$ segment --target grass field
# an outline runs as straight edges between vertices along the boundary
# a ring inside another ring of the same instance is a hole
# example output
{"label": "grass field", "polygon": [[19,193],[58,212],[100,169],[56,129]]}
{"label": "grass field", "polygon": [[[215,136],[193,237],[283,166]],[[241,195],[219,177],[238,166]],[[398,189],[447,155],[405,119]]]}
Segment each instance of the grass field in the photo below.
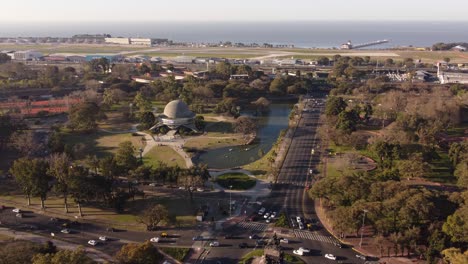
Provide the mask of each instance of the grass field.
{"label": "grass field", "polygon": [[131,141],[133,145],[137,150],[143,146],[141,139],[141,136],[132,136],[132,133],[114,134],[100,131],[89,134],[77,134],[65,133],[65,143],[75,147],[78,144],[83,144],[86,146],[81,154],[86,155],[95,155],[98,157],[102,157],[107,154],[116,152],[120,143],[126,141]]}
{"label": "grass field", "polygon": [[228,137],[219,138],[213,137],[203,137],[188,139],[184,146],[184,147],[189,148],[194,148],[200,150],[206,150],[218,148],[222,147],[239,145],[243,142],[240,137],[236,137],[234,134],[232,138]]}
{"label": "grass field", "polygon": [[186,164],[184,159],[175,151],[170,147],[168,146],[154,146],[143,158],[143,162],[147,165],[152,165],[153,167],[157,167],[158,165],[158,161],[161,161],[165,163],[169,166],[175,166],[177,165],[182,168],[186,168]]}
{"label": "grass field", "polygon": [[224,188],[229,189],[231,185],[233,190],[246,190],[252,188],[256,185],[256,180],[243,173],[228,173],[220,175],[216,178],[216,182]]}

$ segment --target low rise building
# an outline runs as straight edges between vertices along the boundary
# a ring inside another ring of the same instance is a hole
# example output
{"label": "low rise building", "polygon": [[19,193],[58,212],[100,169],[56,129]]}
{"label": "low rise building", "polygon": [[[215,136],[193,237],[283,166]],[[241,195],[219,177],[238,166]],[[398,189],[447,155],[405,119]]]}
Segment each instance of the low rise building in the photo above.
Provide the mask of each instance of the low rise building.
{"label": "low rise building", "polygon": [[40,52],[32,50],[27,50],[23,51],[16,51],[14,54],[14,59],[17,60],[21,60],[25,61],[32,60],[38,60],[42,58],[43,56],[44,55]]}
{"label": "low rise building", "polygon": [[128,45],[130,44],[130,38],[116,37],[118,38],[105,38],[105,43],[109,44],[113,44]]}
{"label": "low rise building", "polygon": [[152,44],[152,39],[148,38],[130,38],[130,44],[132,45],[136,45],[151,46]]}

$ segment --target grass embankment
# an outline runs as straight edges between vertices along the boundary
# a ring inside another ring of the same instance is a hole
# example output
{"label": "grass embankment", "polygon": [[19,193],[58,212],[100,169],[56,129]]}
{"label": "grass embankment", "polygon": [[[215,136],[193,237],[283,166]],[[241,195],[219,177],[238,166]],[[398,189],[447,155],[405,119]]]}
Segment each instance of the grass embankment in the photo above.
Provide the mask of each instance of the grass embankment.
{"label": "grass embankment", "polygon": [[233,190],[246,190],[252,188],[256,185],[256,180],[243,173],[228,173],[220,175],[216,179],[216,181],[221,187],[229,189],[231,185]]}
{"label": "grass embankment", "polygon": [[169,255],[175,259],[182,262],[187,255],[190,251],[192,249],[188,248],[177,248],[163,247],[159,247],[159,251],[160,250]]}
{"label": "grass embankment", "polygon": [[176,165],[182,168],[186,168],[186,164],[184,158],[182,157],[175,151],[170,147],[168,146],[155,146],[143,157],[143,161],[145,165],[150,165],[154,167],[158,167],[158,161],[160,161],[168,165],[169,166],[176,166]]}

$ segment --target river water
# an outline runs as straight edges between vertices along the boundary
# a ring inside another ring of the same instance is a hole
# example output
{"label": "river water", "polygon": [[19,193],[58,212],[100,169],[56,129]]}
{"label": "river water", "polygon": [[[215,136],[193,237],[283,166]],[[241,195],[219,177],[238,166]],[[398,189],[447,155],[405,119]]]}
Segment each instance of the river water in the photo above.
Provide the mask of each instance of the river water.
{"label": "river water", "polygon": [[259,129],[257,133],[257,139],[254,144],[243,146],[239,146],[225,147],[211,150],[200,155],[197,162],[206,164],[211,168],[223,169],[236,167],[245,165],[257,160],[260,159],[259,152],[260,149],[266,154],[277,140],[280,132],[288,127],[288,120],[289,114],[294,104],[278,103],[270,104],[270,111],[268,115],[259,117]]}

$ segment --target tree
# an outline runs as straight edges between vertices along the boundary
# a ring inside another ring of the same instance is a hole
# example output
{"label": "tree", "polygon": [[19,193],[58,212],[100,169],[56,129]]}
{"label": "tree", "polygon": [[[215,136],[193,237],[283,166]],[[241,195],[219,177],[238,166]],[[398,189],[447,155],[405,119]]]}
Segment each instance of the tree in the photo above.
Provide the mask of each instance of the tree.
{"label": "tree", "polygon": [[94,194],[95,186],[92,186],[92,182],[89,179],[89,172],[84,167],[80,166],[73,166],[70,170],[70,177],[68,187],[68,192],[70,196],[71,196],[78,207],[80,217],[84,216],[83,215],[81,205],[90,197]]}
{"label": "tree", "polygon": [[161,263],[163,257],[161,253],[148,241],[138,244],[127,244],[122,247],[115,257],[117,263],[122,264],[148,264]]}
{"label": "tree", "polygon": [[444,62],[448,63],[452,60],[448,57],[445,57],[443,60]]}
{"label": "tree", "polygon": [[105,117],[101,113],[99,106],[93,102],[84,102],[75,105],[71,107],[69,114],[69,127],[73,130],[83,131],[87,131],[94,130],[97,126],[96,121],[97,121]]}
{"label": "tree", "polygon": [[7,115],[0,113],[0,149],[2,149],[5,145],[9,141],[11,136],[18,128],[19,127],[15,124],[17,123],[12,120],[10,115]]}
{"label": "tree", "polygon": [[318,58],[317,60],[317,64],[319,65],[328,66],[330,62],[330,59],[327,57],[321,56],[323,57]]}
{"label": "tree", "polygon": [[38,153],[44,146],[36,139],[34,131],[30,130],[20,130],[13,133],[10,138],[10,145],[12,146],[19,152],[24,156],[31,156]]}
{"label": "tree", "polygon": [[453,248],[449,248],[442,251],[442,256],[443,254],[444,259],[447,263],[456,264],[464,264],[468,263],[468,250],[465,250],[464,253],[461,253],[461,251],[459,248],[455,248],[451,247]]}
{"label": "tree", "polygon": [[272,94],[279,95],[284,95],[288,86],[284,78],[280,77],[276,77],[271,83],[269,89]]}
{"label": "tree", "polygon": [[21,187],[24,193],[27,197],[28,205],[30,205],[30,196],[39,196],[41,200],[41,208],[45,209],[44,202],[47,196],[49,189],[49,184],[50,178],[47,172],[49,164],[43,159],[38,159],[20,158],[14,162],[12,167],[10,169],[10,173],[14,176],[16,181]]}
{"label": "tree", "polygon": [[136,150],[131,141],[125,141],[121,143],[120,143],[117,151],[115,155],[115,159],[116,163],[122,170],[122,171],[127,172],[132,169],[136,168],[138,164],[138,161],[135,155]]}
{"label": "tree", "polygon": [[81,247],[74,251],[68,250],[61,250],[54,254],[50,253],[44,254],[36,254],[32,259],[32,264],[61,264],[65,263],[70,264],[92,264],[97,263],[85,254],[87,253]]}
{"label": "tree", "polygon": [[344,101],[342,97],[336,97],[333,96],[329,97],[326,104],[325,113],[328,116],[336,116],[346,109],[347,105],[345,101]]}
{"label": "tree", "polygon": [[169,213],[167,209],[164,205],[158,204],[144,210],[143,214],[138,217],[137,221],[141,223],[146,225],[148,231],[154,230],[156,229],[158,224],[163,221],[167,221],[169,217]]}
{"label": "tree", "polygon": [[156,118],[152,112],[145,112],[140,115],[140,124],[142,129],[148,129],[152,127],[155,123]]}
{"label": "tree", "polygon": [[49,165],[48,172],[51,176],[55,178],[56,182],[54,185],[55,190],[63,195],[64,203],[65,213],[68,213],[68,204],[67,202],[69,186],[70,177],[70,173],[71,159],[64,153],[53,153],[49,158]]}
{"label": "tree", "polygon": [[0,53],[0,64],[1,64],[11,61],[11,57],[4,53]]}
{"label": "tree", "polygon": [[455,168],[454,175],[457,179],[457,185],[462,188],[468,188],[468,158],[465,158],[467,159],[461,161]]}
{"label": "tree", "polygon": [[450,237],[452,242],[457,243],[459,242],[464,243],[468,242],[468,205],[462,205],[456,212],[448,217],[441,230]]}
{"label": "tree", "polygon": [[140,112],[142,113],[144,112],[151,111],[152,109],[152,105],[151,101],[140,92],[136,92],[138,93],[136,94],[133,102],[134,103],[136,107],[138,107]]}
{"label": "tree", "polygon": [[177,180],[180,185],[184,186],[188,193],[190,198],[190,202],[193,202],[193,192],[196,186],[202,186],[210,177],[207,165],[205,164],[198,164],[190,168],[184,170],[180,170],[177,176]]}
{"label": "tree", "polygon": [[31,264],[33,256],[37,254],[43,254],[54,253],[56,252],[56,248],[50,241],[45,244],[40,244],[22,240],[15,240],[13,241],[6,241],[0,248],[0,264]]}
{"label": "tree", "polygon": [[253,133],[257,130],[258,126],[258,125],[255,119],[252,118],[247,116],[241,116],[237,118],[233,128],[236,133],[241,133],[245,135]]}
{"label": "tree", "polygon": [[420,178],[422,177],[430,171],[428,162],[424,162],[424,161],[421,154],[417,153],[410,156],[409,159],[400,162],[399,167],[399,171],[402,177],[404,177],[408,179],[408,180],[412,178]]}

